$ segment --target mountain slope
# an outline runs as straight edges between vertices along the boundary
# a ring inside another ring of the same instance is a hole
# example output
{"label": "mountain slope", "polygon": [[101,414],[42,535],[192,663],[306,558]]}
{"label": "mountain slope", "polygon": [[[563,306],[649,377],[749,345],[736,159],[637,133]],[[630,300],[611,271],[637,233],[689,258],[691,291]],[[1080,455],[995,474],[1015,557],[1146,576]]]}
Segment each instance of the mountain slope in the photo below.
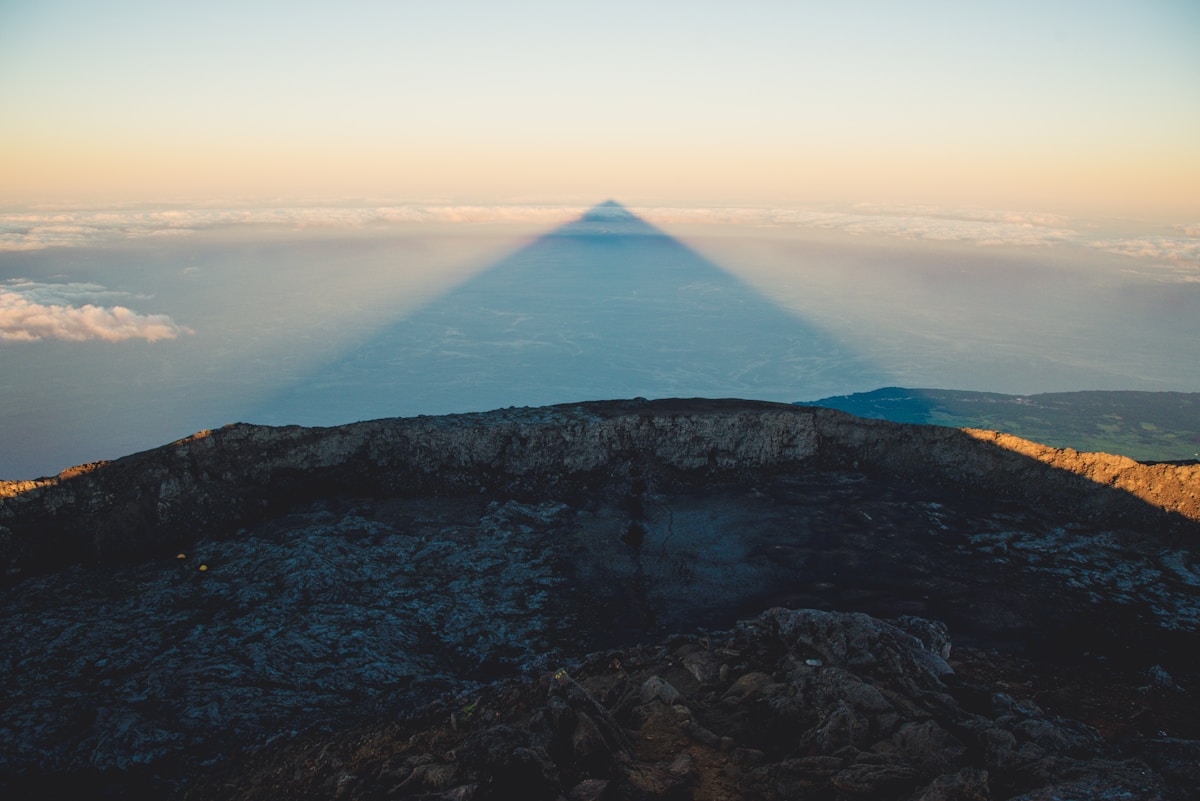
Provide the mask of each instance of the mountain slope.
{"label": "mountain slope", "polygon": [[1200,451],[1200,393],[1115,391],[1091,391],[1035,394],[1027,396],[953,390],[886,387],[869,392],[830,397],[800,404],[838,409],[862,417],[909,423],[935,424],[958,428],[979,428],[1001,431],[1056,447],[1120,454],[1143,461],[1196,460]]}

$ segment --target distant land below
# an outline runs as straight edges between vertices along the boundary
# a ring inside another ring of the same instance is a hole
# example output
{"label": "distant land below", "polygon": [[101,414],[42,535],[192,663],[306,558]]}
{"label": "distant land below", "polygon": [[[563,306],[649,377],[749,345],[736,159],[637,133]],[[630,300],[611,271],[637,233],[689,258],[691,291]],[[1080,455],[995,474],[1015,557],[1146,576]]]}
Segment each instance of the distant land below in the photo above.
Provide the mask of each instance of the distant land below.
{"label": "distant land below", "polygon": [[887,387],[868,392],[829,397],[796,405],[835,408],[861,417],[953,427],[996,430],[1055,447],[1118,454],[1140,461],[1176,461],[1200,459],[1200,393],[1128,391],[1084,391],[1018,395],[956,390]]}

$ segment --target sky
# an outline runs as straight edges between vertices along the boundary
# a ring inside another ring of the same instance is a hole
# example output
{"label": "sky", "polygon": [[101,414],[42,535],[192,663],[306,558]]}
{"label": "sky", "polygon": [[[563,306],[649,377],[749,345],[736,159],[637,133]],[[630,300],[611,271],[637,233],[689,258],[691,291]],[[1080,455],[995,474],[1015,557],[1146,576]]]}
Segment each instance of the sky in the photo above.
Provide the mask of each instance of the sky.
{"label": "sky", "polygon": [[[894,385],[1024,393],[1094,389],[1200,392],[1200,2],[669,2],[223,2],[0,0],[0,478],[28,477],[145,448],[231,422],[334,424],[377,414],[434,414],[625,395],[738,394],[791,402]],[[542,240],[609,197],[670,239],[670,248],[601,233],[567,255]],[[619,252],[627,283],[560,285],[559,268],[608,275]],[[656,352],[629,346],[626,333],[676,320]],[[639,269],[664,273],[653,293]]]}
{"label": "sky", "polygon": [[0,203],[11,209],[34,204],[376,200],[433,203],[593,203],[612,196],[634,206],[764,206],[854,202],[1015,209],[1186,224],[1200,223],[1200,9],[1195,0],[946,2],[482,2],[240,2],[170,3],[135,0],[0,0]]}

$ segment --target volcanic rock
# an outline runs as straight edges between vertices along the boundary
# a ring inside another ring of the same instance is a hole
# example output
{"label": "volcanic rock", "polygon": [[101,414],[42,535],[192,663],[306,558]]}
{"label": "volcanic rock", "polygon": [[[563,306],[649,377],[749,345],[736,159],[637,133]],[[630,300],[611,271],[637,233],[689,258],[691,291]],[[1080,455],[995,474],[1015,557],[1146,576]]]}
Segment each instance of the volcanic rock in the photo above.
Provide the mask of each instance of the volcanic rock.
{"label": "volcanic rock", "polygon": [[1200,577],[1195,548],[1200,516],[1200,468],[1049,449],[998,435],[861,420],[833,411],[742,401],[635,400],[303,429],[237,425],[54,478],[0,485],[1,635],[0,788],[10,797],[82,792],[115,797],[272,798],[505,797],[520,785],[526,796],[596,798],[979,797],[1001,798],[1066,788],[1081,798],[1102,780],[1164,798],[1185,798],[1194,774]]}
{"label": "volcanic rock", "polygon": [[[465,730],[437,722],[446,705],[436,705],[405,723],[362,729],[313,759],[311,746],[304,741],[268,747],[213,781],[194,786],[190,798],[317,798],[334,770],[367,777],[379,773],[381,761],[413,764],[409,778],[385,793],[388,798],[428,798],[429,776],[451,777],[456,787],[438,798],[553,797],[619,799],[779,799],[796,797],[914,799],[1081,798],[1186,798],[1188,790],[1147,760],[1123,755],[1083,724],[1045,714],[1034,704],[1004,699],[988,715],[967,711],[957,701],[936,656],[892,623],[859,614],[773,609],[732,629],[687,638],[740,655],[734,686],[748,677],[767,676],[770,688],[765,704],[724,686],[718,694],[696,681],[668,647],[614,652],[593,655],[569,676],[562,668],[528,683],[506,683],[481,695],[478,706],[496,710],[499,723],[476,717]],[[619,735],[597,732],[587,738],[592,759],[580,760],[579,739],[571,722],[585,715],[616,721],[630,692],[677,683],[687,715],[673,714],[656,694],[645,705],[660,711],[630,709]],[[836,665],[810,666],[804,662],[810,646],[796,632],[822,630],[846,644]],[[370,779],[356,783],[348,798],[384,797]],[[691,737],[686,729],[696,719],[719,735],[714,743]],[[265,770],[284,780],[264,794],[254,784]],[[852,737],[828,737],[831,722]],[[641,661],[634,670],[615,665]]]}

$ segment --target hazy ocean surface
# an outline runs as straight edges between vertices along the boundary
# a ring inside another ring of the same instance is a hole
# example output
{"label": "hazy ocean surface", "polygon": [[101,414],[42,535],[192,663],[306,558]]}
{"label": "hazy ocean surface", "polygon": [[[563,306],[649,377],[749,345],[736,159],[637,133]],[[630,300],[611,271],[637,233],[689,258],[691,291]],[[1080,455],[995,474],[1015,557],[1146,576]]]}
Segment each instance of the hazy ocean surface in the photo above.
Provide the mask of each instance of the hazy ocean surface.
{"label": "hazy ocean surface", "polygon": [[165,315],[175,338],[0,340],[0,479],[32,478],[87,461],[114,458],[231,422],[330,425],[377,417],[448,413],[620,397],[733,396],[796,402],[894,385],[1024,393],[1094,389],[1200,391],[1200,276],[1157,258],[1070,243],[1046,244],[934,240],[821,228],[645,223],[615,207],[604,207],[560,226],[444,225],[289,230],[251,226],[0,253],[0,285],[50,314],[70,306],[125,307],[140,315]]}

